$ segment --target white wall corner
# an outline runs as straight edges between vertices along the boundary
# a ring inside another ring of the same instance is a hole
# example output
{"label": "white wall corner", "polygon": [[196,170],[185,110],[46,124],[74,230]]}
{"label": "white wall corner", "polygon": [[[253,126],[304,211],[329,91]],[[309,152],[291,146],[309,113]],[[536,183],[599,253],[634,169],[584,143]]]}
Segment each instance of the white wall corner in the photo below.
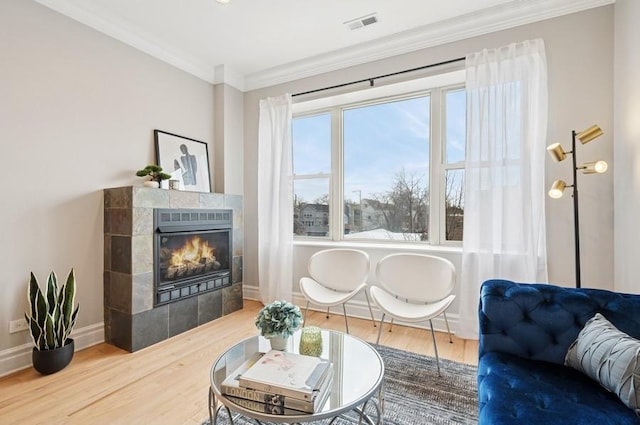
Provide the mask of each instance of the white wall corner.
{"label": "white wall corner", "polygon": [[[33,364],[31,356],[33,347],[33,343],[28,343],[19,346],[0,351],[0,377],[10,374],[29,367]],[[77,329],[72,332],[71,336],[74,340],[75,348],[75,352],[103,342],[104,342],[104,324],[103,322]]]}
{"label": "white wall corner", "polygon": [[[640,269],[640,265],[637,260],[637,241],[640,236],[640,227],[636,216],[640,203],[640,181],[637,170],[640,165],[640,129],[636,123],[640,114],[640,82],[637,77],[640,66],[640,28],[637,23],[640,18],[640,2],[636,0],[617,0],[615,5],[614,24],[614,129],[613,176],[614,200],[614,291],[635,294],[640,292],[637,282],[637,276]],[[614,182],[624,182],[619,185]]]}
{"label": "white wall corner", "polygon": [[231,86],[244,93],[244,76],[240,73],[232,69],[227,65],[222,64],[218,65],[214,68],[214,75],[213,84],[226,84]]}

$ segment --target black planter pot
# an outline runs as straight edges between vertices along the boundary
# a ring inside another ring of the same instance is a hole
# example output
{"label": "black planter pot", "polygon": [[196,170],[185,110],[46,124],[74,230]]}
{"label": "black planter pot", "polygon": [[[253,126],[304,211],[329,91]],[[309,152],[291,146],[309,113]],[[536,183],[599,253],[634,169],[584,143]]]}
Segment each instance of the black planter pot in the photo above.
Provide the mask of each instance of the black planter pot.
{"label": "black planter pot", "polygon": [[65,368],[69,364],[73,357],[74,353],[74,339],[67,339],[65,345],[59,348],[48,350],[37,350],[34,346],[32,353],[32,362],[36,371],[43,375],[53,374]]}

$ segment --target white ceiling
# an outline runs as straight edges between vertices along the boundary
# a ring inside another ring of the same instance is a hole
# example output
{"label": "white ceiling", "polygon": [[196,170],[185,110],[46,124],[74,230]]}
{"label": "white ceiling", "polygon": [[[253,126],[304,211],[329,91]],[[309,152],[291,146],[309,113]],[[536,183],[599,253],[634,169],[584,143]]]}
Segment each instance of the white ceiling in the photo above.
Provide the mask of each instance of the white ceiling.
{"label": "white ceiling", "polygon": [[[241,89],[254,89],[422,48],[611,3],[616,0],[235,0],[226,5],[210,0],[35,0],[40,3],[208,81],[229,83]],[[379,22],[354,31],[348,30],[343,22],[377,12]]]}

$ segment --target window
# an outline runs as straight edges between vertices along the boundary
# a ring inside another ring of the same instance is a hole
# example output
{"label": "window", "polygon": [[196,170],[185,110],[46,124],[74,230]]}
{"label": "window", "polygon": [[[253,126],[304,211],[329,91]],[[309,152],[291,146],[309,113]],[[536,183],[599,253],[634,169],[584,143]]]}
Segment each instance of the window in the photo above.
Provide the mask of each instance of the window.
{"label": "window", "polygon": [[445,105],[445,136],[444,147],[445,151],[443,168],[445,175],[444,192],[444,218],[445,240],[450,241],[462,241],[464,204],[464,171],[466,132],[466,94],[464,89],[446,90]]}
{"label": "window", "polygon": [[327,237],[329,233],[329,203],[331,164],[331,114],[324,113],[317,115],[293,119],[292,137],[294,145],[293,153],[294,191],[294,234],[298,235]]}
{"label": "window", "polygon": [[365,99],[349,99],[347,95],[336,96],[329,101],[305,103],[301,113],[296,111],[293,122],[294,232],[297,237],[318,237],[336,240],[359,240],[427,242],[433,244],[459,243],[462,239],[464,207],[464,175],[466,116],[466,95],[458,72],[458,83],[388,94],[389,86],[367,90],[385,89],[387,93],[376,97],[374,92]]}
{"label": "window", "polygon": [[428,234],[429,141],[430,95],[415,97],[342,109],[344,202],[345,214],[351,219],[344,227],[344,238],[349,239],[380,239],[427,240]]}

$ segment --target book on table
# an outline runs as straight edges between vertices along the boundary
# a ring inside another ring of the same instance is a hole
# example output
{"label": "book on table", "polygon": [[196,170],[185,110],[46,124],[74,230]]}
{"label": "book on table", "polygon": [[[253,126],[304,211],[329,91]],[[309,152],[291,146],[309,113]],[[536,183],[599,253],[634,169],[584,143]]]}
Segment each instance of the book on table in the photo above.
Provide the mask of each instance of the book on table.
{"label": "book on table", "polygon": [[331,374],[327,376],[323,384],[323,389],[319,392],[314,401],[301,400],[277,394],[268,394],[261,391],[247,389],[240,387],[230,391],[232,393],[238,392],[242,397],[227,394],[227,398],[236,404],[245,408],[256,412],[265,413],[273,415],[292,415],[309,414],[319,412],[324,407],[331,392],[331,385],[333,382],[333,368],[331,368]]}
{"label": "book on table", "polygon": [[274,415],[298,415],[304,412],[293,409],[288,408],[281,405],[275,405],[249,399],[242,398],[233,396],[227,396],[227,398],[237,405],[256,412],[269,414]]}
{"label": "book on table", "polygon": [[[275,415],[290,415],[311,414],[320,411],[325,404],[331,392],[329,389],[333,380],[332,374],[326,380],[327,384],[327,388],[323,391],[319,393],[314,402],[309,402],[279,395],[272,395],[268,398],[269,402],[257,401],[250,398],[245,398],[227,395],[227,398],[236,404],[245,408],[253,411]],[[256,390],[241,389],[245,391],[255,392]]]}
{"label": "book on table", "polygon": [[[319,384],[318,389],[310,400],[296,398],[272,392],[242,387],[240,384],[240,376],[244,373],[259,360],[263,357],[265,353],[257,353],[248,359],[223,381],[221,385],[221,390],[223,394],[233,397],[232,401],[249,409],[267,413],[282,412],[276,414],[282,414],[287,413],[287,409],[308,413],[314,413],[320,410],[323,406],[330,391],[333,380],[333,368],[331,364],[323,378]],[[279,406],[279,409],[274,409],[274,406]],[[245,400],[241,402],[236,402],[239,400]],[[248,403],[249,400],[254,403]]]}
{"label": "book on table", "polygon": [[244,372],[240,374],[239,381],[240,387],[263,391],[308,401],[317,396],[322,382],[331,367],[331,362],[325,359],[281,351],[271,350],[264,355]]}

